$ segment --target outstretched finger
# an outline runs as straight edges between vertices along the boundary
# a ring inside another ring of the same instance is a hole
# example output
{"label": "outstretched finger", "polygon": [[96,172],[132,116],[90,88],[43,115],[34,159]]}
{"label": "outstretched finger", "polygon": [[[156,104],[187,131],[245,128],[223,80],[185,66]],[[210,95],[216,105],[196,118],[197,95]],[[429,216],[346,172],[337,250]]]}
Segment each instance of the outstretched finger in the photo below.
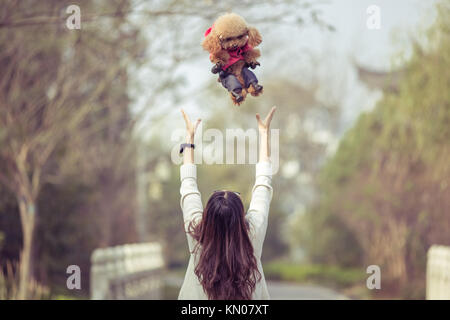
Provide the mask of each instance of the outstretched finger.
{"label": "outstretched finger", "polygon": [[272,119],[274,113],[276,109],[276,106],[275,106],[273,107],[272,107],[271,111],[270,111],[265,120],[266,125],[269,125]]}
{"label": "outstretched finger", "polygon": [[259,113],[258,114],[257,112],[256,117],[258,124],[262,124],[261,121],[261,119]]}
{"label": "outstretched finger", "polygon": [[196,130],[199,125],[201,121],[201,119],[198,119],[195,125],[194,132]]}
{"label": "outstretched finger", "polygon": [[187,125],[189,123],[189,119],[183,109],[181,109],[181,112],[186,123]]}

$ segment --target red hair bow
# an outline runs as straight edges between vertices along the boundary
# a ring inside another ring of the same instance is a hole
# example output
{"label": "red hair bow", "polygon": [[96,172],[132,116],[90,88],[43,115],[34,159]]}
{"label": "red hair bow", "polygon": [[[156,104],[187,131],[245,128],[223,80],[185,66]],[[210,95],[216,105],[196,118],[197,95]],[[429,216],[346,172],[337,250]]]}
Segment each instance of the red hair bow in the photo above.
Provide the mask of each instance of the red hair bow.
{"label": "red hair bow", "polygon": [[212,30],[213,26],[214,28],[214,23],[212,26],[205,31],[204,35],[205,37],[209,35],[209,34]]}

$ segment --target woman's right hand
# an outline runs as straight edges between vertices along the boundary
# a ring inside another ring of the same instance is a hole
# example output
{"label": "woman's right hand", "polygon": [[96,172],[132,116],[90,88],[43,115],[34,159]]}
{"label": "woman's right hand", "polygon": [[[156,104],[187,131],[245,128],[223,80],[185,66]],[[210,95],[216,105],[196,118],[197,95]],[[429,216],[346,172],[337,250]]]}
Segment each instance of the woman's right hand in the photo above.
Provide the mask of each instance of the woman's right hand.
{"label": "woman's right hand", "polygon": [[268,132],[270,128],[270,124],[274,113],[277,107],[276,106],[272,107],[272,108],[269,113],[264,120],[265,121],[262,121],[258,112],[256,115],[257,122],[258,124],[258,128],[260,132]]}

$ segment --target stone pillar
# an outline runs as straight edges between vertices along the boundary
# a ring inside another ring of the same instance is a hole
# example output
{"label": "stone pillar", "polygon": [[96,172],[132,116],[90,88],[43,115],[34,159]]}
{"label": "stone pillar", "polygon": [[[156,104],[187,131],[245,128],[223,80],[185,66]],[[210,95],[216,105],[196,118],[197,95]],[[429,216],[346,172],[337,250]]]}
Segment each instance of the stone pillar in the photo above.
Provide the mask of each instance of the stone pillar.
{"label": "stone pillar", "polygon": [[433,245],[428,252],[427,263],[426,286],[426,298],[429,300],[450,300],[450,247],[445,246]]}

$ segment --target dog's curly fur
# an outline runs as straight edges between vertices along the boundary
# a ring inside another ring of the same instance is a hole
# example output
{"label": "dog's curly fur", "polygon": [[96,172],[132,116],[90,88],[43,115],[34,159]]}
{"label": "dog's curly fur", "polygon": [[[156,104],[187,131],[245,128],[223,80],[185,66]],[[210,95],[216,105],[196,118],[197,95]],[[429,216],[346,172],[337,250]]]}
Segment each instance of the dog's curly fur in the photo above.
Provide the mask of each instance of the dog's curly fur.
{"label": "dog's curly fur", "polygon": [[[210,53],[210,59],[213,64],[227,65],[229,57],[227,50],[239,47],[243,47],[247,42],[253,49],[248,51],[243,54],[245,60],[240,60],[229,67],[227,71],[235,75],[243,87],[242,94],[245,100],[247,93],[257,96],[263,92],[256,92],[252,86],[245,88],[244,82],[241,73],[243,67],[247,64],[257,63],[257,59],[260,55],[260,50],[254,48],[262,42],[262,38],[259,32],[256,28],[247,25],[246,21],[240,16],[234,13],[228,13],[219,17],[214,23],[212,30],[204,39],[201,46]],[[239,105],[235,98],[230,94],[234,104]],[[237,37],[242,36],[241,39]],[[228,40],[229,37],[233,39]]]}

